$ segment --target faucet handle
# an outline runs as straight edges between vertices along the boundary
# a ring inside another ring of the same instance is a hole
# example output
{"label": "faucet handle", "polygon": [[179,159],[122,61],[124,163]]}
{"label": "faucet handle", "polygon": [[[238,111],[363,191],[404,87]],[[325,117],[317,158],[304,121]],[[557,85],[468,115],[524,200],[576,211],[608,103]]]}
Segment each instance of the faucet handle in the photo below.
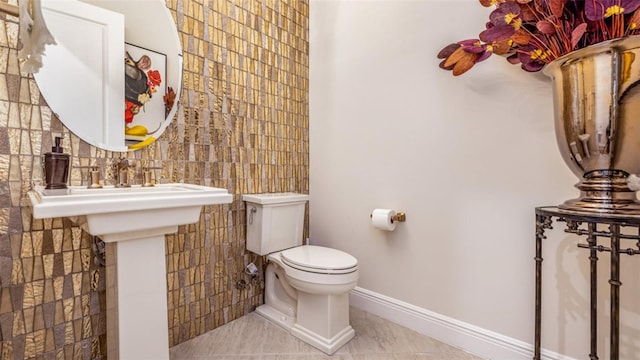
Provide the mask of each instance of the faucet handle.
{"label": "faucet handle", "polygon": [[151,170],[144,170],[143,173],[143,182],[142,187],[152,187],[156,184],[155,183],[152,177],[152,173]]}
{"label": "faucet handle", "polygon": [[101,175],[97,165],[90,165],[88,166],[76,166],[73,168],[82,169],[89,169],[89,172],[87,178],[89,184],[86,188],[100,188],[104,187],[100,184],[100,177]]}
{"label": "faucet handle", "polygon": [[149,166],[155,161],[151,160],[141,160],[142,174],[143,179],[142,186],[145,187],[151,187],[155,185],[154,172],[151,170],[160,170],[163,168],[160,166]]}
{"label": "faucet handle", "polygon": [[96,168],[95,166],[91,168],[90,173],[90,185],[88,185],[88,188],[92,189],[96,189],[103,188],[103,185],[100,184],[100,172],[97,167]]}
{"label": "faucet handle", "polygon": [[151,167],[147,166],[143,171],[143,182],[142,186],[145,187],[151,187],[155,185],[155,182],[153,178],[153,174],[152,170],[161,169],[163,168],[161,167]]}

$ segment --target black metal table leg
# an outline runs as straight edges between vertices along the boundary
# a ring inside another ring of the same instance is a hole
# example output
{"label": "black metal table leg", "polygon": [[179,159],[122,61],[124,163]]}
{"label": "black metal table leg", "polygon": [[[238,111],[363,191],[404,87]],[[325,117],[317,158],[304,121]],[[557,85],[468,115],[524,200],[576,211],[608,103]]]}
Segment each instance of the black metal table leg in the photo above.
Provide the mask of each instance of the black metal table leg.
{"label": "black metal table leg", "polygon": [[535,260],[536,264],[535,273],[535,321],[534,348],[534,355],[533,360],[541,360],[541,321],[542,289],[541,291],[542,283],[542,264],[543,260],[542,253],[542,239],[545,239],[544,232],[545,228],[551,228],[551,218],[548,216],[536,215],[536,253]]}
{"label": "black metal table leg", "polygon": [[597,349],[597,263],[598,259],[597,252],[597,238],[594,234],[597,229],[597,225],[594,223],[589,223],[588,226],[589,235],[587,241],[589,245],[590,253],[589,259],[590,261],[590,321],[591,347],[589,356],[590,360],[598,360]]}
{"label": "black metal table leg", "polygon": [[610,315],[611,319],[610,328],[610,360],[619,360],[619,299],[620,287],[622,284],[620,281],[620,265],[619,261],[620,253],[620,226],[614,223],[611,227],[611,277],[609,281],[611,288],[611,306]]}
{"label": "black metal table leg", "polygon": [[535,259],[536,263],[536,269],[535,276],[536,274],[535,285],[535,332],[534,351],[534,355],[533,360],[540,360],[541,338],[541,278],[542,276],[541,271],[541,267],[543,259],[541,255],[541,239],[537,237],[536,242],[536,255]]}

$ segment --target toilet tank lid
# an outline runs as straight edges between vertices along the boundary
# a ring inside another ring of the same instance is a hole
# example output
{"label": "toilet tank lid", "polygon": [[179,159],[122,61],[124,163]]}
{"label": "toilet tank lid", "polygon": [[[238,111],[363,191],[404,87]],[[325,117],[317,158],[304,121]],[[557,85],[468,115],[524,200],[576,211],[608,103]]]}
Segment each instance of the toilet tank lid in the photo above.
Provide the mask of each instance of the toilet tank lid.
{"label": "toilet tank lid", "polygon": [[243,201],[258,204],[276,204],[298,202],[305,202],[309,200],[309,195],[289,192],[285,193],[273,193],[251,194],[244,194],[242,197]]}

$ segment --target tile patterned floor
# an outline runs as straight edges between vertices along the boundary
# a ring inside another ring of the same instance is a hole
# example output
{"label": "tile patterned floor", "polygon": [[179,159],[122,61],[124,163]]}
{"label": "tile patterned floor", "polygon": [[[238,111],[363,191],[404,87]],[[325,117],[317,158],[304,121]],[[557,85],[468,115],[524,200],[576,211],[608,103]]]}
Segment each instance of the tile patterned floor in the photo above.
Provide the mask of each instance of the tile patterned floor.
{"label": "tile patterned floor", "polygon": [[356,337],[340,349],[331,357],[297,339],[278,326],[271,323],[255,313],[251,313],[219,328],[171,348],[170,353],[171,360],[219,360],[223,359],[240,360],[317,360],[322,359],[343,360],[481,360],[480,358],[361,310],[351,307],[351,323],[356,332]]}

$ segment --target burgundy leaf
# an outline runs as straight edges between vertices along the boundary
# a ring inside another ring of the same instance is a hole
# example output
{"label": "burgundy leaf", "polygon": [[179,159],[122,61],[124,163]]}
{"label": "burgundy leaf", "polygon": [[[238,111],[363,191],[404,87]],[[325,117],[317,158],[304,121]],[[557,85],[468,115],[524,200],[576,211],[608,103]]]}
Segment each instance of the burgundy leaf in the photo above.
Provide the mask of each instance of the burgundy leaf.
{"label": "burgundy leaf", "polygon": [[545,64],[541,62],[529,62],[525,63],[522,63],[521,68],[526,71],[529,72],[535,72],[539,71],[543,68]]}
{"label": "burgundy leaf", "polygon": [[497,26],[487,29],[479,34],[482,41],[490,43],[490,42],[507,40],[515,33],[515,29],[513,27],[506,25],[508,26]]}
{"label": "burgundy leaf", "polygon": [[549,6],[553,15],[557,18],[561,18],[564,9],[565,3],[566,5],[567,0],[550,0],[549,2]]}
{"label": "burgundy leaf", "polygon": [[629,20],[629,25],[631,30],[638,29],[636,28],[640,27],[640,10],[636,10],[632,15]]}
{"label": "burgundy leaf", "polygon": [[536,28],[543,34],[548,35],[555,33],[556,31],[555,27],[553,23],[545,19],[545,20],[538,21],[536,24]]}
{"label": "burgundy leaf", "polygon": [[446,60],[443,60],[439,63],[439,67],[442,69],[447,70],[452,70],[455,65],[456,64],[453,64],[447,67],[445,64]]}
{"label": "burgundy leaf", "polygon": [[494,52],[488,51],[483,52],[485,53],[480,54],[480,56],[474,61],[477,63],[485,60],[489,58],[493,53]]}
{"label": "burgundy leaf", "polygon": [[520,29],[510,38],[515,44],[522,45],[526,45],[530,43],[532,37],[530,33],[529,32],[522,29]]}
{"label": "burgundy leaf", "polygon": [[460,47],[454,51],[446,60],[444,64],[444,67],[449,67],[455,64],[461,60],[464,57],[468,55],[469,54],[465,52],[462,47]]}
{"label": "burgundy leaf", "polygon": [[624,13],[627,14],[628,14],[640,8],[640,0],[628,0],[626,1],[622,1],[624,9],[625,9]]}
{"label": "burgundy leaf", "polygon": [[511,64],[516,64],[520,63],[520,59],[518,55],[519,54],[513,54],[507,57],[507,61]]}
{"label": "burgundy leaf", "polygon": [[455,43],[453,44],[449,44],[438,53],[437,58],[442,59],[444,59],[448,57],[456,50],[460,47],[460,45]]}
{"label": "burgundy leaf", "polygon": [[459,44],[465,46],[470,46],[478,44],[480,41],[477,39],[465,39],[467,40],[463,40],[456,42]]}
{"label": "burgundy leaf", "polygon": [[571,41],[572,49],[575,49],[577,45],[582,38],[587,29],[587,23],[583,22],[575,28],[572,32],[571,37]]}
{"label": "burgundy leaf", "polygon": [[463,46],[464,51],[471,53],[475,53],[480,54],[485,52],[485,50],[484,46],[478,45],[466,45],[468,46]]}
{"label": "burgundy leaf", "polygon": [[521,12],[520,17],[521,18],[526,22],[533,22],[537,21],[537,18],[539,14],[529,7],[526,6],[521,8]]}
{"label": "burgundy leaf", "polygon": [[492,44],[492,52],[498,55],[505,55],[511,52],[512,52],[512,43],[509,41],[504,41],[500,42],[496,42]]}

